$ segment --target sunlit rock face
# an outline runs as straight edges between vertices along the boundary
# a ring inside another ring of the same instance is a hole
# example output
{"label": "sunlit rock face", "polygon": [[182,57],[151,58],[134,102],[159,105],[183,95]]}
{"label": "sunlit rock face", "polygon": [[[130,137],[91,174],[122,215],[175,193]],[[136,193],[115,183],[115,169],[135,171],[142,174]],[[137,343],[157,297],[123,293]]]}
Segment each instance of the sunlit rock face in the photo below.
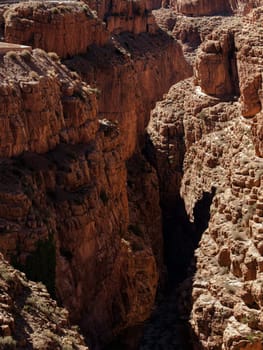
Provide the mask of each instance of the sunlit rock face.
{"label": "sunlit rock face", "polygon": [[[263,172],[262,149],[262,52],[261,48],[262,8],[253,9],[246,17],[233,20],[233,24],[223,25],[206,37],[197,54],[194,79],[185,80],[173,86],[164,100],[158,103],[151,115],[151,119],[147,129],[155,157],[155,165],[160,178],[161,196],[174,202],[179,195],[183,198],[186,210],[191,220],[196,223],[197,207],[210,192],[213,199],[210,207],[207,225],[195,254],[196,260],[196,271],[190,284],[185,283],[184,296],[188,287],[192,297],[191,325],[203,349],[262,349],[262,238],[262,214]],[[186,314],[188,299],[181,296],[180,305],[181,312]]]}

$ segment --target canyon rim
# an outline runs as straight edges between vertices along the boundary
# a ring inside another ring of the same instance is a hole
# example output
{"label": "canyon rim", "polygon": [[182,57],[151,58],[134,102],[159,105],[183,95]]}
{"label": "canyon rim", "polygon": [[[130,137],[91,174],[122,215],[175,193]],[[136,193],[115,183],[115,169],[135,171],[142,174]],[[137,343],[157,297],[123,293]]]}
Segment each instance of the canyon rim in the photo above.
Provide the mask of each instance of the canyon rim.
{"label": "canyon rim", "polygon": [[0,327],[0,349],[179,350],[263,350],[263,38],[263,0],[159,0],[7,1],[0,1]]}

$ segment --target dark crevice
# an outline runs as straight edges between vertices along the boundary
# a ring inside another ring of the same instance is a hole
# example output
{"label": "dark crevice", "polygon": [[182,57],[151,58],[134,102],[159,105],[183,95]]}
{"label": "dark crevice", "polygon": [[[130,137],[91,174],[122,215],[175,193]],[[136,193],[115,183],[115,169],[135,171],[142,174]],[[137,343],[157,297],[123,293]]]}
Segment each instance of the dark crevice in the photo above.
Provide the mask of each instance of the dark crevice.
{"label": "dark crevice", "polygon": [[163,212],[164,255],[165,262],[168,272],[168,287],[161,300],[157,305],[156,309],[153,313],[151,318],[145,328],[144,335],[141,342],[140,350],[157,349],[186,350],[201,349],[199,342],[195,337],[189,323],[190,315],[192,308],[192,282],[196,270],[194,254],[204,231],[207,229],[210,218],[210,208],[216,189],[212,189],[211,193],[205,192],[202,198],[196,204],[194,210],[194,223],[190,222],[185,209],[184,202],[181,198],[174,198],[173,202],[169,198],[169,203],[163,198],[161,204]]}
{"label": "dark crevice", "polygon": [[164,256],[168,272],[168,276],[171,287],[173,287],[184,280],[188,275],[188,270],[194,257],[195,248],[197,248],[203,232],[207,229],[210,216],[210,207],[216,189],[212,189],[211,193],[205,192],[203,195],[202,199],[197,202],[194,209],[194,223],[191,223],[185,210],[183,199],[178,199],[173,206],[169,206],[169,209],[163,207],[163,223],[164,245]]}

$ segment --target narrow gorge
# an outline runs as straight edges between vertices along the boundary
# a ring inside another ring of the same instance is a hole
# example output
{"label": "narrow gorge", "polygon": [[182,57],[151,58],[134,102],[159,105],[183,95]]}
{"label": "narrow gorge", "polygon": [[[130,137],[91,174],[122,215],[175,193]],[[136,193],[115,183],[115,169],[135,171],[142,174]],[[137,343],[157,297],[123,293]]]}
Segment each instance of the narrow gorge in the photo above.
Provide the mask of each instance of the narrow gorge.
{"label": "narrow gorge", "polygon": [[0,5],[0,197],[0,349],[161,350],[263,350],[263,41],[263,0],[166,0],[4,1]]}

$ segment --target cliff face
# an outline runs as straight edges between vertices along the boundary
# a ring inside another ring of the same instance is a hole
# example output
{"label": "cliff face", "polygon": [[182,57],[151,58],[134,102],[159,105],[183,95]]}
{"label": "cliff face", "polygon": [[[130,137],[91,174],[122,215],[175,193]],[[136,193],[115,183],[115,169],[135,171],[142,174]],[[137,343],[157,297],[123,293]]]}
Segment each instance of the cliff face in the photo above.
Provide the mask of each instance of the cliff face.
{"label": "cliff face", "polygon": [[103,22],[97,18],[96,14],[89,9],[89,7],[80,2],[72,2],[57,4],[51,3],[43,3],[36,2],[28,4],[29,3],[22,3],[11,6],[9,10],[5,11],[4,16],[5,28],[4,33],[6,41],[19,44],[27,44],[35,48],[41,48],[48,52],[55,52],[62,58],[86,52],[88,46],[92,44],[102,45],[106,43],[109,37],[109,35]]}
{"label": "cliff face", "polygon": [[[53,51],[65,59],[63,66],[55,53],[47,54],[41,50],[10,52],[0,60],[0,111],[1,115],[0,162],[0,241],[1,251],[15,266],[24,270],[31,279],[44,281],[51,293],[69,310],[71,320],[80,325],[93,349],[100,348],[122,332],[131,329],[149,317],[154,301],[160,274],[163,270],[162,214],[164,218],[163,227],[171,239],[165,247],[171,261],[170,272],[175,265],[182,276],[172,276],[177,283],[184,274],[203,231],[197,255],[195,281],[188,284],[193,296],[192,325],[203,349],[262,349],[262,172],[262,53],[261,46],[262,7],[251,10],[258,2],[249,2],[245,10],[241,3],[215,2],[176,2],[177,12],[195,15],[240,12],[250,12],[247,17],[191,19],[163,10],[156,12],[156,24],[150,10],[160,5],[158,1],[143,1],[93,2],[88,3],[34,3],[13,5],[3,11],[5,39]],[[147,145],[144,145],[144,131],[154,104],[175,83],[163,101],[158,103],[149,121]],[[182,53],[188,53],[187,58],[194,66],[194,77],[186,80],[193,72]],[[174,40],[173,35],[183,43],[183,48]],[[181,308],[189,302],[182,297]]]}
{"label": "cliff face", "polygon": [[220,1],[214,1],[212,2],[208,0],[188,0],[190,1],[182,0],[174,0],[176,1],[172,1],[172,5],[174,6],[176,11],[185,15],[196,16],[206,16],[220,14],[230,14],[231,12],[231,8],[228,0]]}
{"label": "cliff face", "polygon": [[[190,65],[186,63],[180,46],[170,37],[162,32],[155,35],[147,33],[136,36],[126,33],[114,39],[113,45],[95,49],[83,57],[66,61],[67,66],[76,71],[82,76],[85,81],[90,82],[96,85],[100,91],[98,99],[98,106],[100,115],[113,121],[118,121],[125,146],[126,156],[128,159],[133,154],[139,137],[144,134],[144,130],[148,122],[150,111],[154,104],[173,83],[183,78],[191,75],[191,69]],[[168,79],[162,79],[164,75]],[[165,61],[165,65],[160,63]]]}
{"label": "cliff face", "polygon": [[[10,53],[4,57],[1,67],[1,75],[6,77],[2,82],[2,112],[6,133],[2,139],[1,180],[1,250],[15,265],[25,270],[30,278],[41,280],[48,285],[50,291],[54,294],[55,288],[59,298],[69,310],[71,319],[80,324],[94,343],[105,343],[121,330],[143,320],[148,316],[154,301],[158,278],[157,267],[148,235],[139,234],[130,223],[126,185],[127,177],[124,154],[117,126],[106,120],[98,120],[96,99],[93,90],[59,63],[52,61],[50,57],[42,51],[37,50],[31,55],[27,51],[20,54]],[[145,173],[145,178],[155,176]]]}
{"label": "cliff face", "polygon": [[[154,154],[154,163],[160,179],[161,198],[175,206],[180,194],[189,217],[196,225],[201,225],[204,219],[204,231],[196,253],[196,272],[192,281],[189,279],[181,288],[189,288],[193,304],[191,315],[191,324],[202,349],[262,349],[262,236],[262,195],[263,191],[262,132],[262,58],[261,46],[262,8],[257,8],[246,17],[233,20],[232,24],[226,26],[227,22],[206,38],[204,42],[198,50],[195,69],[195,78],[178,83],[171,88],[165,100],[157,104],[152,114],[148,129],[151,150]],[[181,296],[179,308],[186,315],[190,300]],[[184,240],[191,239],[190,234],[184,231]],[[206,71],[214,78],[207,80]],[[192,249],[184,243],[186,251]],[[232,44],[225,44],[230,37]]]}
{"label": "cliff face", "polygon": [[178,13],[188,16],[193,16],[197,17],[200,16],[204,16],[225,15],[223,16],[234,14],[244,15],[250,12],[254,8],[262,6],[262,0],[234,0],[214,1],[212,2],[208,0],[172,0],[168,2],[174,9]]}
{"label": "cliff face", "polygon": [[[1,140],[1,249],[5,256],[16,266],[26,271],[28,277],[46,283],[50,291],[69,311],[71,320],[79,324],[93,348],[102,346],[124,330],[144,321],[149,315],[155,300],[159,274],[163,269],[161,223],[158,183],[155,169],[147,163],[139,148],[152,106],[173,83],[191,74],[191,68],[184,59],[180,46],[152,22],[149,3],[124,3],[112,7],[106,25],[83,3],[71,4],[34,3],[13,5],[4,12],[5,28],[5,39],[54,51],[62,57],[83,54],[64,62],[72,69],[79,71],[84,81],[94,84],[95,90],[85,84],[76,73],[72,73],[58,61],[56,54],[48,54],[38,49],[32,52],[10,53],[2,58],[0,73],[3,78],[1,88],[1,111],[4,134]],[[128,17],[121,25],[123,11]],[[131,33],[119,33],[128,29]]]}
{"label": "cliff face", "polygon": [[[69,4],[65,3],[60,5],[49,3],[20,4],[11,6],[9,10],[4,13],[5,21],[5,40],[29,45],[49,51],[54,51],[61,57],[79,55],[65,62],[70,69],[78,72],[84,81],[96,87],[100,92],[98,97],[100,117],[119,122],[121,134],[124,138],[123,142],[127,151],[126,158],[132,157],[139,135],[143,134],[149,119],[149,114],[155,103],[172,84],[191,75],[193,68],[185,61],[181,47],[168,35],[159,29],[154,20],[150,11],[154,4],[143,1],[129,2],[124,1],[111,4],[105,23],[98,19],[86,4],[80,2]],[[149,23],[140,23],[137,21],[144,21],[146,15],[151,19]],[[123,25],[114,22],[122,21],[124,17]],[[136,20],[131,26],[129,20]],[[109,24],[111,18],[115,20]]]}

